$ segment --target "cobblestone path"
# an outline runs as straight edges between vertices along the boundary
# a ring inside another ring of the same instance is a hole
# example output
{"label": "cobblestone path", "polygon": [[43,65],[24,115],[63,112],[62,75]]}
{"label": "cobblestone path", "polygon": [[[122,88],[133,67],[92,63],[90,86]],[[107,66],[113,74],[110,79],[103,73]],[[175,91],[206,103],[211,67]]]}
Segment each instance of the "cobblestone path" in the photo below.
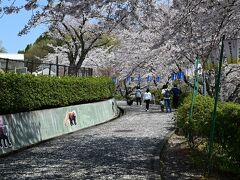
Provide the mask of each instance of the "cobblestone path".
{"label": "cobblestone path", "polygon": [[150,111],[145,113],[144,107],[134,105],[130,107],[119,101],[119,106],[127,110],[125,115],[117,119],[101,125],[86,129],[67,135],[56,138],[38,145],[16,153],[9,156],[0,158],[0,179],[98,179],[127,179],[131,180],[152,179],[160,179],[158,170],[154,169],[154,163],[159,163],[159,154],[165,136],[173,129],[174,125],[171,114],[161,113],[158,106],[150,105]]}

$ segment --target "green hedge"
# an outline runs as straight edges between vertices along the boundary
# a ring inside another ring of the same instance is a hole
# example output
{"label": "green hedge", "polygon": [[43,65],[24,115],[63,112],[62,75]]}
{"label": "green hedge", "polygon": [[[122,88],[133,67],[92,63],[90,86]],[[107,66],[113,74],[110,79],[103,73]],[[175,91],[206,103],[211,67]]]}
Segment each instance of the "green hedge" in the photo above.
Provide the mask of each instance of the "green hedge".
{"label": "green hedge", "polygon": [[240,175],[240,105],[235,103],[227,102],[229,103],[222,103],[219,105],[216,123],[216,131],[215,135],[216,137],[215,141],[219,144],[220,144],[223,150],[224,154],[222,154],[222,158],[223,156],[225,160],[225,162],[230,160],[231,161],[235,162],[236,165],[239,172],[238,172]]}
{"label": "green hedge", "polygon": [[[213,109],[213,99],[209,97],[205,96],[200,96],[200,95],[196,97],[196,99],[195,104],[193,109],[192,122],[192,128],[191,126],[193,136],[208,137],[210,128],[211,113]],[[178,127],[182,128],[186,135],[190,129],[189,124],[189,115],[192,97],[191,98],[191,94],[189,96],[185,98],[181,104],[181,105],[177,110],[175,116],[177,120],[177,123]]]}
{"label": "green hedge", "polygon": [[155,97],[155,102],[156,104],[160,104],[160,102],[163,97],[162,93],[161,95],[161,90],[159,89],[155,89],[157,90],[151,90],[152,95],[156,96]]}
{"label": "green hedge", "polygon": [[[232,163],[232,164],[240,164],[240,105],[235,103],[225,102],[219,102],[217,110],[216,125],[214,137],[215,148],[215,152],[221,157],[227,161]],[[200,95],[196,97],[196,101],[194,105],[192,122],[192,126],[190,128],[189,119],[189,113],[191,101],[191,96],[188,96],[181,105],[176,112],[175,117],[176,118],[178,127],[181,128],[187,135],[190,130],[195,140],[199,140],[199,138],[205,139],[209,138],[210,132],[210,128],[211,116],[213,111],[214,99],[209,97]],[[237,168],[240,168],[240,166],[238,165]]]}
{"label": "green hedge", "polygon": [[98,101],[106,99],[113,97],[114,85],[110,78],[104,77],[84,77],[80,78],[74,77],[60,77],[36,76],[24,74],[18,74],[8,73],[6,74],[0,74],[0,114],[4,114],[20,112],[48,108],[65,106],[83,103]]}

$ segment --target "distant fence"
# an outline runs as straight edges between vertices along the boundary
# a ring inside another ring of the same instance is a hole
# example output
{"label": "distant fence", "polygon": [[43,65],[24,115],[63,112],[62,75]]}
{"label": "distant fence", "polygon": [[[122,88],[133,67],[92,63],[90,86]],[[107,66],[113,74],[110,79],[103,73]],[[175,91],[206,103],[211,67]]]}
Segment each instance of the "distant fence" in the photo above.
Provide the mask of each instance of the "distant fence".
{"label": "distant fence", "polygon": [[65,65],[50,63],[45,63],[32,61],[16,60],[6,59],[0,58],[0,69],[1,69],[5,72],[6,72],[27,73],[41,75],[58,76],[62,76],[69,75],[69,69],[71,68],[72,71],[76,73],[73,75],[80,76],[92,76],[93,74],[93,70],[92,68],[82,67],[77,70],[76,71],[75,67],[72,67]]}

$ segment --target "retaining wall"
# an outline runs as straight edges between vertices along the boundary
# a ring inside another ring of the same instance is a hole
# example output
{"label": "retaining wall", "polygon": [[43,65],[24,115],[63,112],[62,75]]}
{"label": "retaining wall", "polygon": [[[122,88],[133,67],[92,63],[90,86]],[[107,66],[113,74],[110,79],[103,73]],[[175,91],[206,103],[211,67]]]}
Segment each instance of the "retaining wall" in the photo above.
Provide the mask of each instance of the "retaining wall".
{"label": "retaining wall", "polygon": [[[0,115],[0,140],[2,147],[0,147],[0,155],[26,147],[40,142],[55,137],[66,134],[88,127],[102,123],[110,120],[118,116],[119,111],[118,110],[117,105],[114,99],[110,99],[105,101],[93,103],[77,105],[52,109],[40,110],[35,111],[4,115]],[[74,115],[75,115],[76,124],[74,120]]]}

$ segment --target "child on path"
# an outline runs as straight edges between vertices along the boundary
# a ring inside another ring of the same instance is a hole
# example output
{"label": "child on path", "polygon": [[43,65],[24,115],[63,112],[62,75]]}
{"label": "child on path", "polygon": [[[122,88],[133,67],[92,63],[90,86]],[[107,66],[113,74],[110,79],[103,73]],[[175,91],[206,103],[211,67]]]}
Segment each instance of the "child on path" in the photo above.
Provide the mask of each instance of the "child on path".
{"label": "child on path", "polygon": [[160,107],[162,112],[164,112],[164,101],[163,97],[160,101]]}

